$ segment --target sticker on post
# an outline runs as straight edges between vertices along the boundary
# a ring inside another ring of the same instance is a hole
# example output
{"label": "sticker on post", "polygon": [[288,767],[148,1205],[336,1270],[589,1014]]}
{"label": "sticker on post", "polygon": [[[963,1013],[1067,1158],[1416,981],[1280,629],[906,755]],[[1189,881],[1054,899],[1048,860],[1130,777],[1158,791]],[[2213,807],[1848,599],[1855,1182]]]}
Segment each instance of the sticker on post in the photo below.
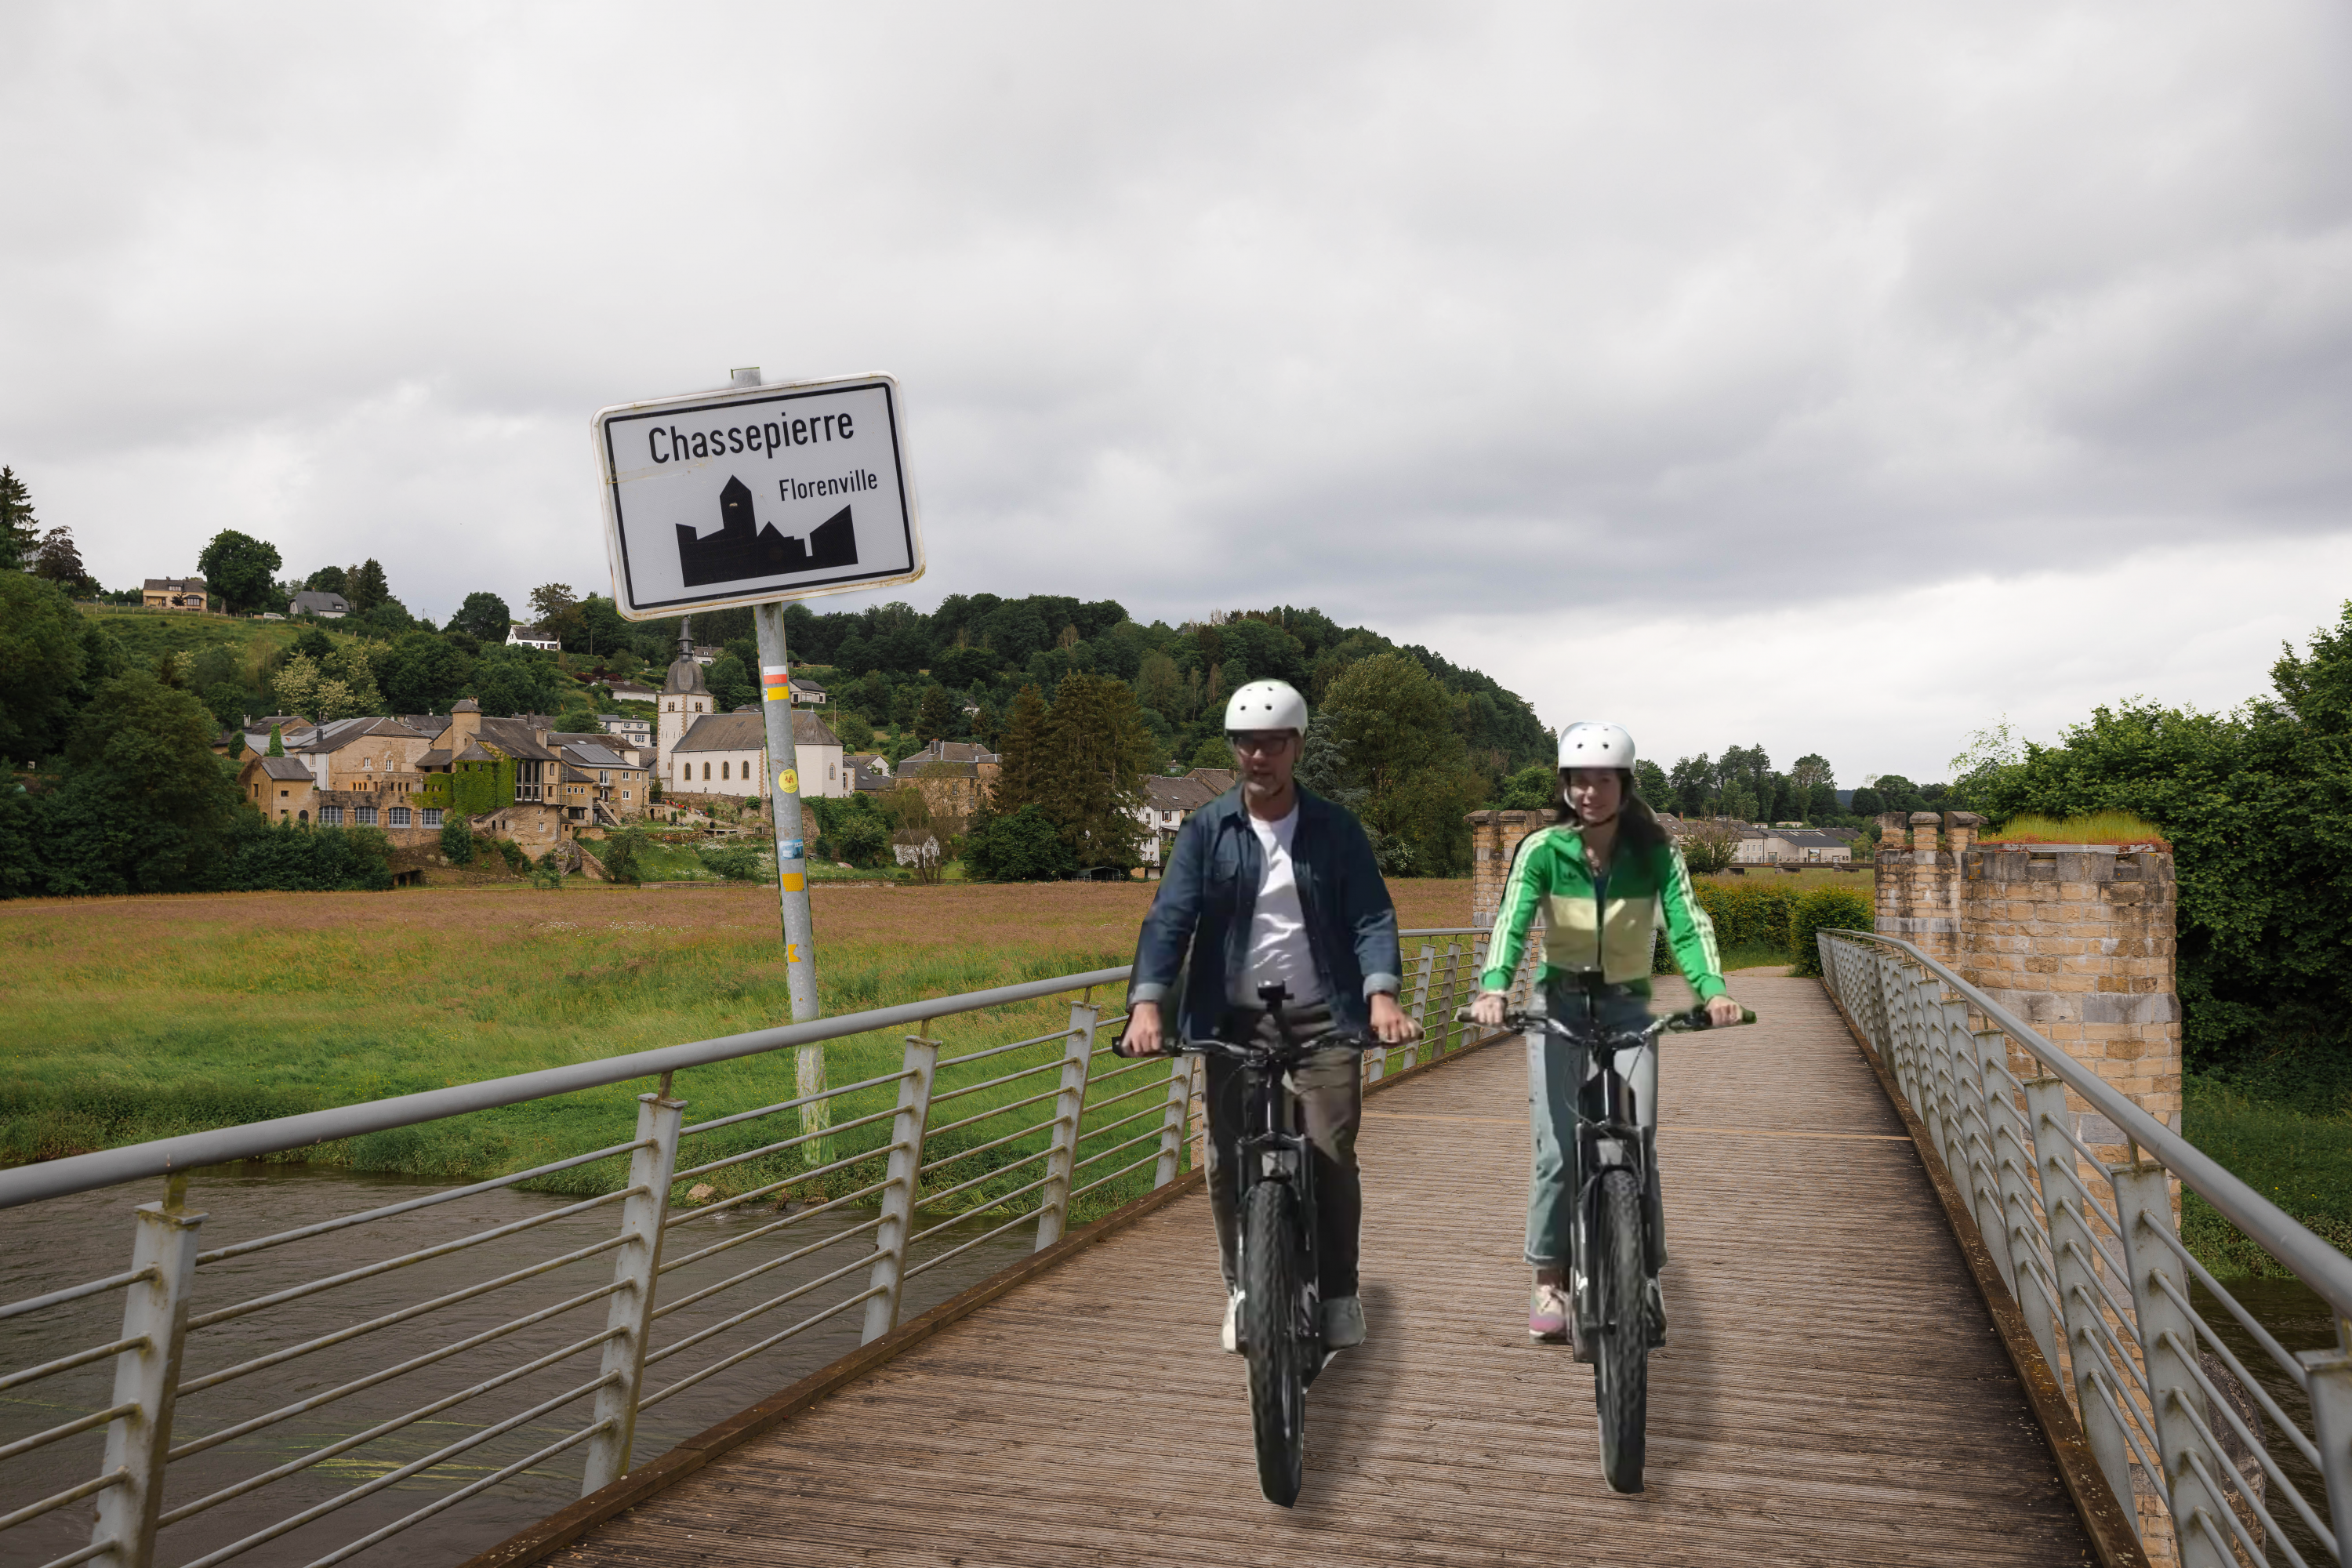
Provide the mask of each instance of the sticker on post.
{"label": "sticker on post", "polygon": [[787,794],[794,794],[798,792],[798,778],[796,770],[788,768],[780,771],[776,777],[776,784],[779,791]]}
{"label": "sticker on post", "polygon": [[803,891],[805,887],[805,878],[802,872],[782,872],[780,877],[782,891],[788,893],[796,893]]}
{"label": "sticker on post", "polygon": [[805,858],[804,840],[800,837],[782,840],[777,850],[780,858],[788,861],[801,860]]}

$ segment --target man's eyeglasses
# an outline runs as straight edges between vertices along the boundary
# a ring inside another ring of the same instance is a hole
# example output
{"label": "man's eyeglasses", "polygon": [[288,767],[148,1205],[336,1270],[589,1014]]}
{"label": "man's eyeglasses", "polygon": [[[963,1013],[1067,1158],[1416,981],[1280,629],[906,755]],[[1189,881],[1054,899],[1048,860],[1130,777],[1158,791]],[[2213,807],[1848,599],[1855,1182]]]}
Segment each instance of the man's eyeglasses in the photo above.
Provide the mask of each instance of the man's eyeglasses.
{"label": "man's eyeglasses", "polygon": [[1228,742],[1237,753],[1256,754],[1276,752],[1295,738],[1293,732],[1288,731],[1261,732],[1227,732]]}

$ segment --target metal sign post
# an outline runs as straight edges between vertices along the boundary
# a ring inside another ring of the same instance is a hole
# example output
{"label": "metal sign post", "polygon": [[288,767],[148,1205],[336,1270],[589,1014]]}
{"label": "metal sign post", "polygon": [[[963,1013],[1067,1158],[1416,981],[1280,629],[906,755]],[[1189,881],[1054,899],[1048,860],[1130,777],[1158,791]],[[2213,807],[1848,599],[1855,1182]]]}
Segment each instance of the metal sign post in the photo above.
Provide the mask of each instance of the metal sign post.
{"label": "metal sign post", "polygon": [[[735,370],[726,390],[608,406],[593,419],[617,610],[627,619],[641,620],[728,606],[751,606],[756,632],[782,923],[793,1022],[819,1016],[795,725],[782,607],[786,599],[910,582],[924,573],[921,541],[900,441],[898,388],[887,375],[769,385],[751,368]],[[800,1053],[801,1094],[823,1091],[821,1048]],[[821,1104],[803,1110],[811,1131],[823,1124]]]}

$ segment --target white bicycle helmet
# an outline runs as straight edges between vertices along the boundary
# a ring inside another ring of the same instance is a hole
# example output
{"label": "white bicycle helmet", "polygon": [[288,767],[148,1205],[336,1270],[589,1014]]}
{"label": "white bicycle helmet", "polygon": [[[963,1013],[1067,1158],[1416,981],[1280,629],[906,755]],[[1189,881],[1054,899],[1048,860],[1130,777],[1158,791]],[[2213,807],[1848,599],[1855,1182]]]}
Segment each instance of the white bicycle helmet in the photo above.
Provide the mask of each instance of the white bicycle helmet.
{"label": "white bicycle helmet", "polygon": [[1290,730],[1302,734],[1307,726],[1307,710],[1304,697],[1286,682],[1270,679],[1248,682],[1234,693],[1228,702],[1223,726],[1226,732]]}
{"label": "white bicycle helmet", "polygon": [[1632,735],[1621,725],[1606,721],[1580,721],[1567,726],[1559,738],[1559,768],[1563,771],[1573,768],[1605,768],[1629,770],[1635,764],[1635,748]]}

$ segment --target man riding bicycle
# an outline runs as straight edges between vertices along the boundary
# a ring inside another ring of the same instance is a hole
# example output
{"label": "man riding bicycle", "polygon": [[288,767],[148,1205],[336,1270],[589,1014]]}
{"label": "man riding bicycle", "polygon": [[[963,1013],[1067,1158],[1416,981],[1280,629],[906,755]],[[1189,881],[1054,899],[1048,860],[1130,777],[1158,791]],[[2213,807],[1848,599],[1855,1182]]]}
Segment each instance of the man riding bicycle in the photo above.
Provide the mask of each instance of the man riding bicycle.
{"label": "man riding bicycle", "polygon": [[[1584,1041],[1601,1033],[1638,1030],[1647,1026],[1654,933],[1662,918],[1674,957],[1714,1025],[1738,1024],[1743,1010],[1727,994],[1711,921],[1695,900],[1684,858],[1633,788],[1634,742],[1613,722],[1579,722],[1563,731],[1559,744],[1560,788],[1555,821],[1521,843],[1505,888],[1473,1020],[1490,1027],[1504,1023],[1505,999],[1534,913],[1540,905],[1547,923],[1542,973],[1549,1019],[1570,1027],[1580,1039],[1548,1034],[1529,1037],[1529,1100],[1534,1142],[1525,1258],[1536,1273],[1528,1331],[1538,1341],[1557,1342],[1570,1337],[1568,1265],[1577,1203],[1584,1186],[1575,1128],[1578,1090],[1591,1070]],[[1656,1057],[1643,1050],[1631,1083],[1638,1125],[1654,1137],[1656,1121]],[[1654,1171],[1645,1187],[1659,1262],[1664,1259],[1662,1210]],[[1664,1337],[1664,1303],[1654,1277],[1647,1282],[1653,1339]]]}
{"label": "man riding bicycle", "polygon": [[[1409,1043],[1422,1031],[1396,1005],[1401,966],[1393,906],[1362,827],[1347,810],[1295,784],[1307,718],[1305,699],[1284,681],[1249,682],[1229,700],[1224,722],[1241,778],[1234,790],[1194,814],[1178,832],[1156,900],[1142,924],[1129,991],[1130,1018],[1118,1048],[1124,1056],[1146,1056],[1164,1048],[1163,1001],[1180,985],[1178,1037],[1277,1041],[1280,1028],[1293,1043],[1368,1026],[1383,1043]],[[1339,1046],[1318,1052],[1290,1076],[1313,1150],[1323,1343],[1333,1350],[1360,1343],[1366,1330],[1357,1289],[1361,1196],[1354,1145],[1361,1117],[1359,1053]],[[1228,1300],[1222,1334],[1225,1350],[1237,1351],[1236,1148],[1242,1074],[1236,1063],[1213,1057],[1207,1061],[1208,1182]],[[1279,1025],[1259,993],[1273,984],[1287,990]]]}

